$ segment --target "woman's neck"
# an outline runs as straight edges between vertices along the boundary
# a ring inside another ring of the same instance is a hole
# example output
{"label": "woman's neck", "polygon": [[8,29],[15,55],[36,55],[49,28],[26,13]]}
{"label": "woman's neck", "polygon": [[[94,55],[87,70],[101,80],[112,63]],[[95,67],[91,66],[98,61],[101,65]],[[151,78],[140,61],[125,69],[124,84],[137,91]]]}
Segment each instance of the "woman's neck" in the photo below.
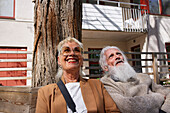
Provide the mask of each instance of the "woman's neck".
{"label": "woman's neck", "polygon": [[63,76],[66,83],[73,82],[78,82],[79,76],[79,72],[77,73],[71,73],[63,72]]}

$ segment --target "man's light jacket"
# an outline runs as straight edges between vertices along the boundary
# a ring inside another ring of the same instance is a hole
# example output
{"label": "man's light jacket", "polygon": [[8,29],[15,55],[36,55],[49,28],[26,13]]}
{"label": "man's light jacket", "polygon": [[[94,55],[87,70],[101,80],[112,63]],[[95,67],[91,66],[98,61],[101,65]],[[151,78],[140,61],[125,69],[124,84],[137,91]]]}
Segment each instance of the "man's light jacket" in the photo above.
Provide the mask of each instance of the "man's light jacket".
{"label": "man's light jacket", "polygon": [[[102,83],[103,81],[104,86],[113,99],[116,103],[118,107],[122,113],[159,113],[159,109],[161,109],[167,112],[168,113],[170,113],[170,89],[168,88],[166,88],[160,85],[155,84],[151,78],[147,75],[146,74],[138,73],[136,78],[132,78],[127,81],[129,82],[124,82],[116,81],[112,80],[110,76],[105,76],[101,78]],[[166,100],[165,98],[166,95]]]}

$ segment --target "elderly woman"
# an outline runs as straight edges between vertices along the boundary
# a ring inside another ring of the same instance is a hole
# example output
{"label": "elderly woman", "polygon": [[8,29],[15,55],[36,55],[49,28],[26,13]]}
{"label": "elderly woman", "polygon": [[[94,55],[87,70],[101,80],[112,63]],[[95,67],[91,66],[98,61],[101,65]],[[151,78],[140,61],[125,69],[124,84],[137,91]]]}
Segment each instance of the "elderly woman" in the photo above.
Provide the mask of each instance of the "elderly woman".
{"label": "elderly woman", "polygon": [[[83,58],[82,54],[83,50],[83,45],[79,41],[74,38],[69,37],[59,43],[58,48],[58,54],[59,52],[58,59],[59,69],[58,71],[56,80],[57,82],[61,79],[69,93],[72,99],[75,104],[75,109],[77,113],[98,113],[113,112],[118,113],[119,111],[117,107],[112,99],[100,81],[95,79],[85,79],[81,77],[82,73],[81,71],[81,67],[83,63]],[[39,89],[38,94],[38,96],[36,108],[36,113],[71,113],[73,112],[71,108],[70,108],[63,95],[62,92],[56,83],[55,84],[51,84],[43,87]]]}

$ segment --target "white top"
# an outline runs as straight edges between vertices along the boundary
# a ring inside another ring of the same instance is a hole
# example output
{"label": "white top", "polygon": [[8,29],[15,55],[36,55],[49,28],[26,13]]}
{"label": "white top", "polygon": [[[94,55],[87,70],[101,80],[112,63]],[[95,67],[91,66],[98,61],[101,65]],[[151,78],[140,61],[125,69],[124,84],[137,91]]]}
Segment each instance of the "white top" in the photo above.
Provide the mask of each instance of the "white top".
{"label": "white top", "polygon": [[[72,83],[66,83],[65,85],[74,102],[76,106],[76,113],[87,113],[87,109],[84,102],[81,91],[80,84],[79,82],[76,82]],[[71,109],[67,106],[67,113],[73,113]]]}

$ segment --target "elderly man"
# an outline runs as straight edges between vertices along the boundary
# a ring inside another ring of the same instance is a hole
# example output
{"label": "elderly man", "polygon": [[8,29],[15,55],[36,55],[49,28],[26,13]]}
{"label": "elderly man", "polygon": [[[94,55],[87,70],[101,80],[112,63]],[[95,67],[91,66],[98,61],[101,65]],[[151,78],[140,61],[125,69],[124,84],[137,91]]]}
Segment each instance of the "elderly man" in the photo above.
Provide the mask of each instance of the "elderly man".
{"label": "elderly man", "polygon": [[170,89],[164,87],[160,85],[155,84],[151,78],[147,75],[146,74],[136,73],[133,68],[129,65],[125,56],[120,49],[114,46],[108,46],[104,48],[103,48],[100,55],[100,59],[99,62],[101,66],[105,73],[105,76],[101,78],[101,80],[104,85],[104,86],[111,96],[116,103],[118,107],[122,113],[161,113],[159,112],[166,113],[164,112],[170,113]]}

